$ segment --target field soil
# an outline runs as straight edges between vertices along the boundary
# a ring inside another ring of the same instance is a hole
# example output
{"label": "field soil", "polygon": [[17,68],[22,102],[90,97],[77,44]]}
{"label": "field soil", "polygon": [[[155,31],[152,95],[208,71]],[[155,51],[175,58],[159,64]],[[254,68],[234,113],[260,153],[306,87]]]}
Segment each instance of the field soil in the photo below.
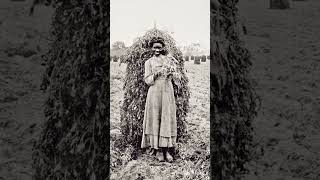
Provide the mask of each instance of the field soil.
{"label": "field soil", "polygon": [[40,127],[44,119],[42,109],[46,95],[40,91],[41,77],[44,69],[41,65],[41,55],[48,47],[48,34],[52,10],[48,8],[42,7],[36,8],[35,16],[28,16],[31,1],[17,1],[1,0],[0,3],[0,180],[27,180],[32,179],[32,146],[40,131]]}
{"label": "field soil", "polygon": [[320,27],[320,1],[315,0],[297,1],[290,1],[291,5],[291,9],[281,10],[269,9],[269,1],[249,0],[242,0],[239,4],[239,8],[241,16],[247,27],[248,33],[243,38],[253,57],[252,75],[257,82],[257,90],[262,99],[261,109],[257,118],[254,123],[254,134],[256,149],[256,158],[250,163],[251,169],[251,173],[244,179],[277,180],[283,180],[320,179],[320,90],[320,35],[319,31]]}

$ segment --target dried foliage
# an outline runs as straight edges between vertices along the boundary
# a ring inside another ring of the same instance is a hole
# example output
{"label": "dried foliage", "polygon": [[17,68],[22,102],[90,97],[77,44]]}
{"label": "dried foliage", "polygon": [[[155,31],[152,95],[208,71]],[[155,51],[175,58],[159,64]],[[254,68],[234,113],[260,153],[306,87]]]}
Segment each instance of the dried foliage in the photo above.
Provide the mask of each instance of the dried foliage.
{"label": "dried foliage", "polygon": [[290,8],[290,1],[288,0],[270,0],[270,9],[286,9]]}
{"label": "dried foliage", "polygon": [[41,88],[48,91],[48,97],[44,107],[46,117],[41,134],[34,147],[33,162],[35,170],[34,179],[38,180],[49,179],[107,179],[109,172],[109,161],[108,157],[109,149],[109,78],[109,62],[108,57],[109,47],[109,23],[107,19],[109,18],[109,1],[87,0],[56,0],[52,1],[47,1],[47,5],[52,5],[55,9],[55,13],[52,20],[52,43],[49,52],[43,57],[46,64],[46,70]]}
{"label": "dried foliage", "polygon": [[[187,115],[190,95],[188,84],[188,79],[185,73],[183,56],[181,51],[176,47],[174,39],[167,33],[157,29],[151,29],[142,37],[138,38],[136,42],[129,48],[125,56],[124,61],[127,65],[124,87],[124,99],[121,111],[121,130],[123,137],[122,142],[126,145],[130,145],[136,149],[140,149],[140,145],[142,136],[142,126],[144,114],[145,103],[148,89],[148,85],[144,81],[144,67],[145,61],[151,57],[153,53],[150,47],[150,44],[154,39],[161,38],[165,41],[165,54],[169,53],[178,60],[178,69],[182,75],[181,86],[177,86],[173,83],[175,98],[176,98],[178,131],[178,141],[182,137],[186,135],[186,126],[185,119]],[[133,156],[138,155],[135,152]]]}
{"label": "dried foliage", "polygon": [[202,55],[201,58],[201,62],[206,62],[206,58],[207,59],[205,55]]}
{"label": "dried foliage", "polygon": [[249,73],[251,65],[250,54],[240,39],[239,21],[237,6],[238,0],[219,0],[210,5],[216,8],[211,8],[211,22],[212,26],[211,35],[211,73],[210,77],[211,81],[211,111],[212,115],[211,126],[211,153],[212,157],[211,172],[212,176],[218,179],[240,179],[242,174],[246,172],[245,164],[250,160],[250,149],[252,141],[252,121],[257,112],[257,97],[254,90],[252,80],[250,80]]}

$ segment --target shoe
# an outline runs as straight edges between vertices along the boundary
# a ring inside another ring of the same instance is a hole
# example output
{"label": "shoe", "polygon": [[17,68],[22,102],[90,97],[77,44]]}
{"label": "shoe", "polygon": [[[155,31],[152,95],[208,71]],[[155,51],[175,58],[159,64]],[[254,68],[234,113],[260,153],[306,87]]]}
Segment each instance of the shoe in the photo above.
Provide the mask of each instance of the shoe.
{"label": "shoe", "polygon": [[158,151],[157,150],[156,157],[157,158],[159,162],[164,162],[165,160],[162,152]]}
{"label": "shoe", "polygon": [[148,151],[148,155],[153,156],[155,153],[154,149],[152,148],[151,147]]}
{"label": "shoe", "polygon": [[166,155],[166,160],[171,163],[172,161],[173,163],[173,158],[167,150]]}

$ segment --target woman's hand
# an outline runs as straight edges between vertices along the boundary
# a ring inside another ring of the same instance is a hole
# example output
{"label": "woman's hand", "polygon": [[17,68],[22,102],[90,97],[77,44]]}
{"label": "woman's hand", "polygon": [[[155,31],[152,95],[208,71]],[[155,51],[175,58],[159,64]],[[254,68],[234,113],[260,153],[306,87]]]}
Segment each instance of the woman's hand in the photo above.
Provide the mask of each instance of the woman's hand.
{"label": "woman's hand", "polygon": [[155,72],[154,75],[154,80],[155,80],[159,77],[160,77],[162,72],[160,71],[162,70]]}

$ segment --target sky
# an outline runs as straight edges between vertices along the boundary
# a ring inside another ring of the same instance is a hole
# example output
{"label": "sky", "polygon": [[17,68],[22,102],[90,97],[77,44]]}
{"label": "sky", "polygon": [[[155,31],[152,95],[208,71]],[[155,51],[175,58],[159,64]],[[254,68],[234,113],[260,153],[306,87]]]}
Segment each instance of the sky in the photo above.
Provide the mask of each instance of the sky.
{"label": "sky", "polygon": [[125,42],[126,46],[130,46],[135,38],[143,35],[148,30],[153,28],[155,23],[158,29],[173,32],[172,36],[176,41],[178,46],[190,45],[192,43],[200,43],[200,46],[204,49],[210,49],[210,0],[110,0],[110,40],[111,44],[116,41],[121,41]]}

